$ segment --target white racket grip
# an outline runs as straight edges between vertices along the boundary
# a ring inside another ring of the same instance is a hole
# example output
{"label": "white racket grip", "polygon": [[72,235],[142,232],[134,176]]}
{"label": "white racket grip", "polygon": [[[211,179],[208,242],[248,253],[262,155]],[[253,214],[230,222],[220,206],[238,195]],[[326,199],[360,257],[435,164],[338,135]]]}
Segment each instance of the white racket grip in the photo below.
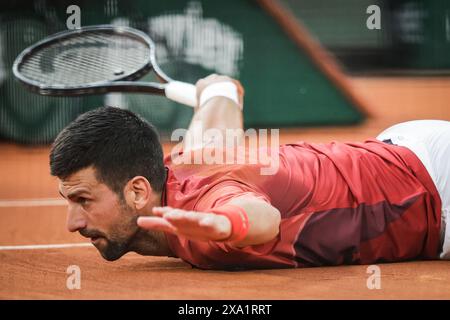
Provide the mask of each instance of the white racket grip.
{"label": "white racket grip", "polygon": [[165,94],[167,98],[174,101],[188,106],[195,107],[197,106],[197,101],[196,86],[191,84],[178,81],[173,81],[166,84],[165,90]]}

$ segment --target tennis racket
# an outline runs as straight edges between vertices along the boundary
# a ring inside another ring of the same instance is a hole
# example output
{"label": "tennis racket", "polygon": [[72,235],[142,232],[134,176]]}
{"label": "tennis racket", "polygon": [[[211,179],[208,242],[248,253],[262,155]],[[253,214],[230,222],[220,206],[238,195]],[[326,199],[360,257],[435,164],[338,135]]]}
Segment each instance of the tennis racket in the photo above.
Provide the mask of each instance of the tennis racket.
{"label": "tennis racket", "polygon": [[[156,63],[155,52],[155,45],[148,35],[138,30],[132,28],[107,25],[97,25],[58,33],[50,36],[23,51],[16,59],[13,65],[13,72],[16,78],[32,91],[42,95],[57,96],[73,96],[114,92],[146,93],[166,96],[173,101],[193,107],[197,106],[196,87],[191,84],[173,80],[162,71]],[[153,70],[160,83],[144,82],[135,81]]]}

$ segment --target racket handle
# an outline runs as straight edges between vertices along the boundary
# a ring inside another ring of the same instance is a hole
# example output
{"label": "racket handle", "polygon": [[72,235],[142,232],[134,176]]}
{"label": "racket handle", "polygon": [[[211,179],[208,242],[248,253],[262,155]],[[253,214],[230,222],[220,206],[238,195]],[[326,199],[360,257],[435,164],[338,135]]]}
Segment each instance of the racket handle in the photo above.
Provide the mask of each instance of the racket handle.
{"label": "racket handle", "polygon": [[177,81],[173,81],[166,84],[165,89],[165,93],[166,97],[173,101],[193,107],[197,107],[197,101],[196,86],[191,84]]}

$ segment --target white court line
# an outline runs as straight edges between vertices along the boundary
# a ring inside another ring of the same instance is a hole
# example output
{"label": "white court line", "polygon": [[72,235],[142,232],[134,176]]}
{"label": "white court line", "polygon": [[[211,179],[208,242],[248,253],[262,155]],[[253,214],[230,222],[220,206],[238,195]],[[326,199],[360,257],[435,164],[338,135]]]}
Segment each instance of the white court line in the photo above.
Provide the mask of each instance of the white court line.
{"label": "white court line", "polygon": [[57,244],[35,245],[27,245],[5,246],[0,246],[0,251],[11,250],[27,250],[48,249],[59,249],[66,248],[87,247],[92,247],[94,246],[90,243],[74,243],[70,244]]}
{"label": "white court line", "polygon": [[42,199],[12,199],[0,200],[0,207],[29,207],[50,206],[66,206],[68,202],[64,199],[52,198],[44,198]]}
{"label": "white court line", "polygon": [[[62,199],[54,198],[46,198],[42,199],[29,199],[7,200],[0,200],[0,207],[25,207],[48,206],[66,206],[67,204],[66,200]],[[0,251],[11,250],[27,250],[50,249],[75,248],[80,247],[90,247],[94,246],[90,243],[73,243],[71,244],[57,244],[35,245],[26,245],[4,246],[0,246]]]}

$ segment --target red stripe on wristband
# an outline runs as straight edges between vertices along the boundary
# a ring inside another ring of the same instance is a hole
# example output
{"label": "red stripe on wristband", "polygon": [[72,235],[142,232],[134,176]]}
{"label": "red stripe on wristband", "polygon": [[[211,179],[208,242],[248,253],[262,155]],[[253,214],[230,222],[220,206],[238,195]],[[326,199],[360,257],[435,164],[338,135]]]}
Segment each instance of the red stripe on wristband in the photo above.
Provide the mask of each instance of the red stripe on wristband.
{"label": "red stripe on wristband", "polygon": [[249,224],[248,217],[244,209],[238,206],[230,204],[227,204],[220,207],[209,210],[210,212],[221,215],[226,216],[230,220],[232,228],[231,235],[226,239],[220,241],[225,242],[238,242],[242,240],[247,236],[249,229]]}

